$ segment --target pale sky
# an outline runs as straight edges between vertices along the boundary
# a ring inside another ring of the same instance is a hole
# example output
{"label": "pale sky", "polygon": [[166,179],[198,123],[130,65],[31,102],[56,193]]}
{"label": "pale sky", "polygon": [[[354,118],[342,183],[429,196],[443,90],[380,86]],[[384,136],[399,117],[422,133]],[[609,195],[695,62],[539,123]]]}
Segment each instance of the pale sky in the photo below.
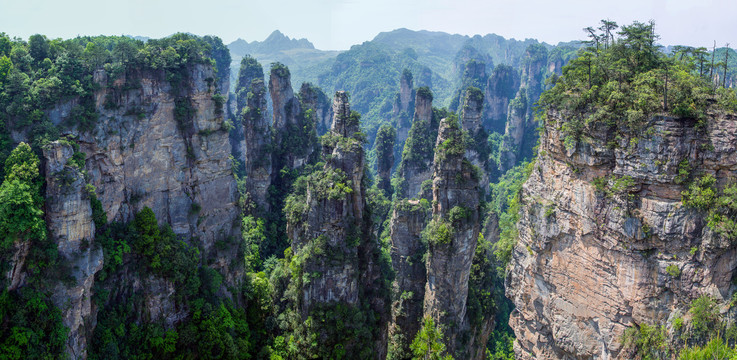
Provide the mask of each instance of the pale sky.
{"label": "pale sky", "polygon": [[371,39],[380,32],[401,28],[440,31],[467,35],[495,33],[508,38],[535,38],[552,44],[585,38],[582,28],[597,24],[600,19],[607,18],[626,25],[635,20],[646,21],[653,18],[663,45],[712,46],[715,39],[719,48],[729,42],[737,48],[737,0],[466,0],[196,0],[0,0],[0,32],[25,38],[37,32],[51,37],[69,38],[78,35],[137,35],[158,38],[177,32],[189,32],[201,35],[219,35],[226,44],[238,38],[249,41],[265,39],[276,28],[291,38],[307,38],[320,50],[342,50]]}

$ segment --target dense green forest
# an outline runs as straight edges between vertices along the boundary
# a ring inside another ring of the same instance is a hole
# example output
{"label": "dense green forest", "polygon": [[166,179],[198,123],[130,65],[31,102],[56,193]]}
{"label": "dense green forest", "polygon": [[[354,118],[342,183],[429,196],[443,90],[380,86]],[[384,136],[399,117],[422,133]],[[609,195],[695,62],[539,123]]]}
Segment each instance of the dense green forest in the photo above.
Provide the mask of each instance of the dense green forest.
{"label": "dense green forest", "polygon": [[[203,80],[214,88],[230,80],[231,53],[218,37],[181,34],[145,42],[122,36],[79,37],[65,40],[33,35],[27,41],[0,33],[0,249],[0,268],[3,274],[16,274],[17,254],[25,248],[24,281],[4,277],[0,301],[0,359],[45,359],[70,357],[65,345],[70,335],[61,311],[52,298],[58,286],[74,283],[74,270],[65,262],[47,229],[43,155],[53,141],[74,149],[68,166],[81,175],[94,224],[94,247],[102,252],[102,269],[95,273],[91,295],[97,322],[87,335],[87,357],[98,359],[369,359],[383,340],[391,301],[410,299],[411,292],[392,293],[397,274],[392,262],[392,215],[404,211],[433,216],[422,232],[420,251],[408,262],[425,262],[431,249],[450,243],[456,225],[469,220],[471,211],[458,205],[449,210],[446,219],[439,215],[437,197],[439,178],[424,179],[421,194],[407,194],[404,173],[410,165],[427,160],[434,167],[452,155],[460,158],[463,168],[449,183],[459,184],[465,175],[477,182],[482,172],[492,173],[490,187],[479,191],[479,232],[468,278],[467,316],[473,326],[491,324],[487,343],[479,345],[486,360],[514,359],[514,335],[508,324],[513,305],[504,295],[505,277],[517,241],[523,184],[535,169],[537,147],[506,171],[498,174],[503,143],[512,136],[495,129],[474,138],[463,127],[469,99],[484,103],[489,78],[512,71],[529,84],[508,95],[510,109],[529,110],[531,127],[546,126],[560,130],[568,150],[590,143],[591,128],[606,127],[612,135],[611,149],[619,145],[615,138],[636,142],[646,135],[645,121],[660,114],[694,120],[702,129],[713,112],[737,112],[737,97],[733,88],[737,74],[737,54],[732,50],[676,47],[665,53],[650,22],[624,25],[603,21],[601,29],[588,28],[589,41],[552,46],[532,40],[506,40],[495,35],[468,37],[404,30],[384,34],[339,54],[314,54],[312,45],[272,39],[240,50],[264,53],[301,49],[315,55],[295,78],[315,81],[325,92],[351,104],[353,111],[335,115],[334,129],[318,138],[315,112],[298,95],[287,104],[293,123],[267,125],[262,136],[269,141],[264,154],[274,161],[274,182],[268,187],[268,207],[257,205],[246,188],[250,180],[238,158],[230,157],[237,199],[239,236],[220,236],[209,253],[196,239],[180,236],[148,206],[141,206],[127,222],[109,218],[87,171],[87,157],[78,144],[93,138],[99,119],[98,102],[106,109],[118,106],[112,99],[95,99],[97,73],[107,74],[107,85],[123,91],[144,87],[132,80],[148,72],[162,75],[172,94],[173,116],[183,134],[197,111],[186,90],[194,83],[190,71],[195,65],[212,68],[216,77]],[[737,359],[737,328],[712,297],[704,295],[689,303],[689,316],[665,324],[638,324],[627,331],[622,343],[637,359]],[[737,186],[719,186],[709,174],[694,174],[687,162],[680,167],[683,206],[707,212],[707,226],[730,239],[736,238]],[[263,71],[256,58],[239,53],[234,112],[224,111],[228,93],[207,92],[215,104],[212,116],[224,119],[224,131],[247,128],[267,114],[252,104],[265,101]],[[409,352],[390,349],[389,358],[452,359],[448,333],[454,331],[425,316],[415,337],[397,342]],[[401,76],[414,80],[415,96],[435,102],[428,120],[412,122],[405,143],[394,145],[400,123],[393,113]],[[357,273],[348,275],[359,296],[352,302],[309,303],[312,286],[349,267]],[[175,320],[151,319],[143,288],[159,281],[170,286]],[[598,195],[609,196],[629,186],[626,178],[596,178]],[[279,62],[271,64],[271,79],[289,79],[291,69]],[[51,112],[62,103],[74,103],[65,121],[57,122]],[[474,150],[488,168],[472,165],[464,156]],[[188,213],[200,225],[201,204],[192,202]],[[451,128],[453,137],[440,142],[441,122]],[[305,160],[292,168],[286,164],[301,155]],[[402,146],[401,159],[393,159],[395,146]],[[682,270],[675,267],[668,271],[676,279]],[[389,175],[395,162],[400,163],[390,182]],[[556,208],[548,208],[545,217],[553,216]],[[530,89],[537,80],[539,95]]]}

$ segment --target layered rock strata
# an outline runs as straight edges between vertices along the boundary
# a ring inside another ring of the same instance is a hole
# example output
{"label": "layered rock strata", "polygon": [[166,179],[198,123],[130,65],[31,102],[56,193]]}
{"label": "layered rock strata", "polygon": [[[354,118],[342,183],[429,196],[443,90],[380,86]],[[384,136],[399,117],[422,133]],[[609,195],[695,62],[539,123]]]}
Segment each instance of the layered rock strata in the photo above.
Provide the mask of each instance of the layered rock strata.
{"label": "layered rock strata", "polygon": [[637,324],[669,324],[674,318],[687,313],[689,302],[704,293],[724,302],[732,292],[732,282],[737,266],[737,246],[715,233],[706,224],[704,213],[683,205],[681,192],[686,189],[682,164],[689,164],[691,178],[709,174],[715,176],[719,189],[727,184],[737,168],[737,118],[733,115],[711,114],[704,130],[699,130],[694,120],[659,116],[648,120],[643,133],[620,136],[606,126],[593,126],[587,130],[588,140],[570,149],[566,148],[560,127],[566,120],[561,114],[551,112],[541,139],[540,155],[529,178],[522,188],[518,243],[514,249],[506,283],[507,295],[517,306],[509,321],[517,337],[515,352],[519,359],[625,359],[631,356],[623,350],[622,341],[624,330]]}

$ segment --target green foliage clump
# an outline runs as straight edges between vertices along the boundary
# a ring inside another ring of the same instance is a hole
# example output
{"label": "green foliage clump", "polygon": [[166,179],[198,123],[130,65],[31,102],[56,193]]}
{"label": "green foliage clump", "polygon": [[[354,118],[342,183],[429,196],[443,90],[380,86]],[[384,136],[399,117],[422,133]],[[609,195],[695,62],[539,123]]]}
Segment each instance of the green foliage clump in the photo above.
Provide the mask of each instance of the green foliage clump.
{"label": "green foliage clump", "polygon": [[50,300],[50,295],[28,287],[13,291],[7,291],[4,287],[0,293],[0,358],[7,359],[64,359],[68,358],[65,351],[68,329],[63,325],[61,313]]}
{"label": "green foliage clump", "polygon": [[446,120],[448,125],[448,128],[451,129],[449,138],[445,139],[442,143],[438,144],[436,151],[436,158],[443,162],[446,159],[462,156],[465,154],[466,146],[464,139],[464,134],[457,117],[455,114],[450,114]]}
{"label": "green foliage clump", "polygon": [[46,228],[41,207],[43,201],[40,194],[41,179],[39,173],[39,159],[27,144],[21,142],[5,161],[5,179],[0,186],[0,251],[4,252],[16,242],[25,241],[42,241],[46,239]]}
{"label": "green foliage clump", "polygon": [[681,270],[677,265],[673,264],[666,266],[666,271],[668,274],[669,275],[674,278],[678,278],[681,274]]}
{"label": "green foliage clump", "polygon": [[441,328],[437,326],[432,318],[426,317],[421,328],[410,345],[413,357],[411,358],[414,360],[453,360],[452,356],[446,353],[446,347],[444,343],[443,333]]}
{"label": "green foliage clump", "polygon": [[716,180],[712,174],[706,174],[692,183],[687,190],[682,192],[682,201],[685,206],[707,213],[707,226],[717,234],[731,240],[737,239],[737,183],[732,181],[720,191],[717,188]]}
{"label": "green foliage clump", "polygon": [[528,178],[534,166],[534,162],[520,164],[511,169],[501,177],[497,183],[491,185],[491,200],[489,204],[490,210],[499,217],[500,237],[499,241],[494,246],[494,255],[498,262],[497,267],[497,271],[500,277],[504,277],[506,267],[510,260],[513,249],[517,242],[518,233],[517,226],[519,219],[519,211],[521,210],[519,193],[524,183]]}
{"label": "green foliage clump", "polygon": [[[552,110],[561,112],[566,120],[560,125],[566,141],[566,145],[570,148],[586,136],[584,129],[601,123],[637,138],[646,125],[648,119],[655,115],[664,114],[705,121],[706,112],[715,98],[725,96],[732,99],[735,95],[733,91],[723,95],[715,91],[705,73],[699,66],[700,59],[695,56],[686,56],[675,54],[668,56],[659,51],[653,22],[641,23],[636,21],[630,25],[622,26],[616,39],[614,32],[618,25],[608,28],[607,36],[603,38],[591,29],[591,46],[581,50],[578,57],[564,67],[562,76],[556,79],[554,86],[540,97],[541,110]],[[602,41],[607,45],[600,48]]]}
{"label": "green foliage clump", "polygon": [[284,210],[288,221],[295,223],[301,222],[302,217],[308,209],[306,198],[308,187],[313,197],[317,200],[343,200],[345,197],[353,192],[351,181],[342,170],[329,167],[315,171],[307,175],[299,177],[294,183],[294,191],[285,200]]}
{"label": "green foliage clump", "polygon": [[670,349],[667,344],[666,328],[661,326],[655,326],[643,324],[638,327],[632,327],[627,329],[624,334],[623,345],[627,348],[633,348],[635,353],[640,359],[647,360],[653,360],[667,358]]}
{"label": "green foliage clump", "polygon": [[430,221],[423,231],[421,237],[424,243],[436,246],[450,244],[453,238],[453,224],[445,220],[437,217]]}

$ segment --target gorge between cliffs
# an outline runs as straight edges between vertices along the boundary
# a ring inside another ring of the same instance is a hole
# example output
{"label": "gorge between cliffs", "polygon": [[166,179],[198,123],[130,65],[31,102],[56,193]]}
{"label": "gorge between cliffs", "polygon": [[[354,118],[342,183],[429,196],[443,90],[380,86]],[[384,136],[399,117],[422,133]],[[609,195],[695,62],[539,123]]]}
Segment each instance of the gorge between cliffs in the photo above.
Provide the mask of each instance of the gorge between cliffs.
{"label": "gorge between cliffs", "polygon": [[[730,49],[661,48],[652,22],[621,25],[604,20],[590,41],[551,45],[536,41],[396,30],[337,54],[319,52],[311,43],[275,32],[264,42],[224,44],[220,38],[180,33],[161,39],[102,36],[52,40],[36,34],[27,41],[0,33],[0,267],[0,359],[737,359],[737,103]],[[263,62],[290,53],[290,62]],[[719,64],[706,57],[724,56],[723,74]]]}

